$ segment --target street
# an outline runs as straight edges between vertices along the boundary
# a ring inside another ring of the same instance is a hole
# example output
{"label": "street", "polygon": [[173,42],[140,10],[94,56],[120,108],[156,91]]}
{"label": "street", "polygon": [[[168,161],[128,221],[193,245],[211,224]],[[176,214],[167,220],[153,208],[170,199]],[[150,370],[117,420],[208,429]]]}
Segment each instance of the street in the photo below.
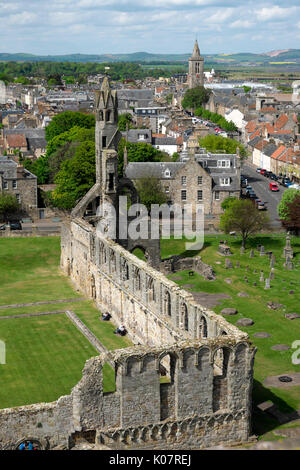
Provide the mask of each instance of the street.
{"label": "street", "polygon": [[270,218],[272,227],[275,228],[281,228],[281,223],[278,218],[277,209],[278,204],[281,200],[283,193],[287,188],[284,187],[278,184],[279,192],[270,192],[269,187],[270,179],[256,172],[255,167],[247,163],[244,163],[241,169],[241,174],[245,176],[248,180],[248,184],[251,185],[256,194],[261,200],[262,202],[266,203],[267,211]]}

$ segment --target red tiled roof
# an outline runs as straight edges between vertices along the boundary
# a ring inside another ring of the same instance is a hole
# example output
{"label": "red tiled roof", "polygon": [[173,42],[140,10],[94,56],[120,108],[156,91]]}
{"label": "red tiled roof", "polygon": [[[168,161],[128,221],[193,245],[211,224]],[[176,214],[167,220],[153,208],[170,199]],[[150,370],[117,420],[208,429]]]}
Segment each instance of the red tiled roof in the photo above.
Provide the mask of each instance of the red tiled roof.
{"label": "red tiled roof", "polygon": [[270,106],[269,107],[265,107],[261,108],[261,110],[259,111],[264,112],[275,112],[276,110],[274,107]]}
{"label": "red tiled roof", "polygon": [[6,136],[6,138],[7,144],[9,148],[16,147],[16,148],[27,147],[27,142],[25,136],[22,134],[10,134]]}
{"label": "red tiled roof", "polygon": [[269,145],[269,142],[263,139],[261,139],[255,146],[256,149],[261,150],[268,145]]}
{"label": "red tiled roof", "polygon": [[286,114],[282,114],[277,120],[274,125],[275,130],[276,129],[280,129],[286,125],[288,121],[288,116]]}
{"label": "red tiled roof", "polygon": [[249,138],[251,140],[255,138],[256,137],[261,135],[261,130],[259,129],[257,129],[254,133],[253,132]]}
{"label": "red tiled roof", "polygon": [[286,150],[286,147],[283,145],[282,145],[278,147],[271,156],[271,158],[276,159]]}
{"label": "red tiled roof", "polygon": [[257,127],[257,123],[254,121],[249,121],[247,125],[246,124],[245,128],[248,132],[249,133],[254,132],[254,131]]}

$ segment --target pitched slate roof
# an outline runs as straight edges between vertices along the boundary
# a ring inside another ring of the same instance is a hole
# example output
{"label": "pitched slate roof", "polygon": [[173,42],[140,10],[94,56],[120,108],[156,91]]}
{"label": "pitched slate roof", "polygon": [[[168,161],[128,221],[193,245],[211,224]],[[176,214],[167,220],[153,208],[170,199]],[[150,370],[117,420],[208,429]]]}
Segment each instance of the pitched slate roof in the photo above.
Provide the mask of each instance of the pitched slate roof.
{"label": "pitched slate roof", "polygon": [[[125,173],[126,177],[130,179],[135,179],[142,178],[148,176],[152,176],[161,179],[172,179],[179,169],[183,167],[187,163],[183,162],[130,162],[126,168]],[[168,169],[170,172],[170,177],[166,177],[165,173]]]}

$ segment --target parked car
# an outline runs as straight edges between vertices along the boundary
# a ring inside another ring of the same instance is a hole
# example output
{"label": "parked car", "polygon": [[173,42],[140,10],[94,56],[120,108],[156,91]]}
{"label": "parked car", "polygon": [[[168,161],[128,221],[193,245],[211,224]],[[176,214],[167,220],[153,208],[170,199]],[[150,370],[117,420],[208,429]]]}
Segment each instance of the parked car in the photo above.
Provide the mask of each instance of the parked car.
{"label": "parked car", "polygon": [[249,195],[250,199],[251,199],[255,200],[257,197],[254,191],[250,192],[249,191]]}
{"label": "parked car", "polygon": [[258,173],[262,172],[261,171],[261,168],[257,168],[256,171]]}
{"label": "parked car", "polygon": [[278,176],[273,173],[270,174],[270,179],[274,180],[275,181],[276,181],[280,178]]}
{"label": "parked car", "polygon": [[279,191],[279,188],[277,184],[273,183],[269,183],[269,190],[274,191]]}
{"label": "parked car", "polygon": [[272,172],[270,171],[266,171],[264,174],[264,176],[269,178],[271,176]]}
{"label": "parked car", "polygon": [[260,174],[265,175],[265,174],[267,170],[265,169],[261,169],[260,172]]}
{"label": "parked car", "polygon": [[5,230],[6,228],[10,228],[10,230],[22,230],[22,226],[20,222],[18,221],[11,221],[6,224],[4,224],[0,226],[0,230]]}
{"label": "parked car", "polygon": [[264,202],[261,201],[257,203],[257,209],[260,210],[266,210],[266,206]]}

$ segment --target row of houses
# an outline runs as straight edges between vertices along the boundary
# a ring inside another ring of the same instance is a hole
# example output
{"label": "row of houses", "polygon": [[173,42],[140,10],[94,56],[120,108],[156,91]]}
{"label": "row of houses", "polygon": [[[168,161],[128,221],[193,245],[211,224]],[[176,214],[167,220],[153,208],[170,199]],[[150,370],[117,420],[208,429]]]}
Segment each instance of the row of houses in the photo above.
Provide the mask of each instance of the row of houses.
{"label": "row of houses", "polygon": [[281,114],[277,119],[272,122],[264,122],[250,121],[245,127],[245,138],[249,149],[252,155],[252,163],[257,167],[263,168],[278,175],[288,175],[292,181],[300,183],[300,139],[298,117],[295,112],[290,114]]}

